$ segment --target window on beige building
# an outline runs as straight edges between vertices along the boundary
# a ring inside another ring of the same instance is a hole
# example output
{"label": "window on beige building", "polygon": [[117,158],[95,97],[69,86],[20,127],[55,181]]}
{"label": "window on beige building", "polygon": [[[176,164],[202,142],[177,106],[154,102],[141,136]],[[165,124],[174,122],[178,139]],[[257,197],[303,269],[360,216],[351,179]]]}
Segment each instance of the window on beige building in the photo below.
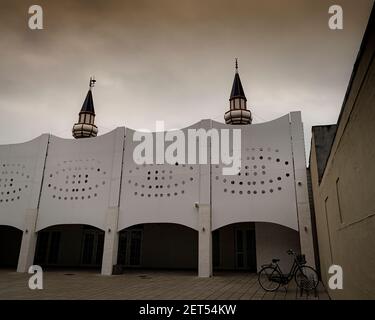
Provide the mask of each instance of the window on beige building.
{"label": "window on beige building", "polygon": [[336,192],[338,208],[339,216],[341,225],[344,222],[342,212],[340,200],[340,188],[339,190],[340,184],[340,180],[341,179],[337,178],[336,183]]}

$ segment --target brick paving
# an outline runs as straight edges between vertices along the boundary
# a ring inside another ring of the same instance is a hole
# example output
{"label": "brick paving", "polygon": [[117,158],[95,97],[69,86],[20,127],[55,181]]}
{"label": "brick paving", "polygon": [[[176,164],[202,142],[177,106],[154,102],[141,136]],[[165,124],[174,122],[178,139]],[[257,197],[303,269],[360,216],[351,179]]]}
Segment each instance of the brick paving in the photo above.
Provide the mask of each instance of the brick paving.
{"label": "brick paving", "polygon": [[316,297],[313,292],[301,296],[293,281],[286,287],[281,287],[275,292],[266,292],[259,286],[256,274],[231,272],[217,272],[213,278],[198,278],[195,272],[179,271],[153,271],[147,270],[127,271],[123,274],[112,276],[102,276],[96,272],[88,270],[52,270],[44,272],[44,290],[29,290],[28,285],[28,280],[31,275],[27,274],[17,273],[11,270],[0,270],[0,299],[98,299],[145,299],[172,300],[176,299],[197,300],[260,300],[311,299],[316,300],[329,298],[321,283],[318,288]]}

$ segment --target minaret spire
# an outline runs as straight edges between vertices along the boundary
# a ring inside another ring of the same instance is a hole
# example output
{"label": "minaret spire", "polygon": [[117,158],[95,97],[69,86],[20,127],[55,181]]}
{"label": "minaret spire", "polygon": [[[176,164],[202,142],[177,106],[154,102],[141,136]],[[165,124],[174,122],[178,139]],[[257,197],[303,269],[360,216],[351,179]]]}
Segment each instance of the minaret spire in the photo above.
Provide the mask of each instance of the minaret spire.
{"label": "minaret spire", "polygon": [[238,68],[238,60],[239,59],[235,58],[235,75],[230,96],[229,100],[230,102],[230,110],[225,113],[224,118],[227,124],[251,124],[252,120],[251,113],[247,108],[247,99],[244,92],[240,78]]}
{"label": "minaret spire", "polygon": [[92,90],[96,82],[95,77],[90,77],[89,85],[89,89],[79,114],[79,119],[78,123],[74,124],[72,131],[73,137],[77,139],[79,138],[96,137],[98,132],[97,126],[94,124],[95,116],[94,103],[93,101]]}

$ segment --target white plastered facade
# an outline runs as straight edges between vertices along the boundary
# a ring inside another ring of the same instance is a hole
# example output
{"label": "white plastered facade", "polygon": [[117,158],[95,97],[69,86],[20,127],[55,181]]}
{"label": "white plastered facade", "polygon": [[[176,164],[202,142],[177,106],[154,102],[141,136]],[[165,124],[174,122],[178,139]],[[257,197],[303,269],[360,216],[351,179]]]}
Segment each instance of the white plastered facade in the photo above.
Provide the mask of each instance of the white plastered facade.
{"label": "white plastered facade", "polygon": [[[25,192],[20,201],[0,202],[0,225],[13,226],[24,231],[26,225],[33,226],[23,238],[20,253],[18,271],[25,271],[32,262],[37,232],[51,226],[66,224],[82,224],[97,227],[105,232],[102,274],[110,275],[117,258],[118,232],[131,226],[147,223],[172,223],[186,226],[198,232],[198,274],[202,277],[212,276],[212,248],[211,231],[239,222],[270,223],[286,227],[287,232],[299,234],[298,240],[294,247],[300,247],[310,264],[314,264],[310,211],[306,183],[306,166],[302,122],[300,112],[294,112],[269,122],[247,126],[231,126],[205,119],[181,131],[186,133],[188,129],[241,129],[241,175],[228,176],[222,175],[222,164],[211,164],[211,155],[208,151],[208,164],[192,164],[186,163],[137,165],[133,159],[133,150],[139,142],[133,141],[134,130],[121,127],[101,136],[87,139],[71,140],[45,135],[24,144],[0,146],[0,164],[21,166],[23,175],[16,182],[25,185],[25,178],[30,180],[29,190]],[[267,250],[267,257],[289,247],[292,236],[286,235],[285,247],[278,245],[273,252],[266,237],[272,237],[271,231],[268,236],[257,236],[257,247]],[[1,169],[1,180],[8,179],[10,169]]]}

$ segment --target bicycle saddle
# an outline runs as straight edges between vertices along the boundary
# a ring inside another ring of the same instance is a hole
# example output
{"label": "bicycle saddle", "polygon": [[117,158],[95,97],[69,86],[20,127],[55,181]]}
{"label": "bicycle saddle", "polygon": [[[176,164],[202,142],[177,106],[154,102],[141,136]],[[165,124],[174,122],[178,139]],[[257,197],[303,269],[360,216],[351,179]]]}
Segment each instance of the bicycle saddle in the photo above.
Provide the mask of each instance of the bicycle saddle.
{"label": "bicycle saddle", "polygon": [[275,263],[279,262],[281,260],[279,259],[272,259],[272,262]]}

